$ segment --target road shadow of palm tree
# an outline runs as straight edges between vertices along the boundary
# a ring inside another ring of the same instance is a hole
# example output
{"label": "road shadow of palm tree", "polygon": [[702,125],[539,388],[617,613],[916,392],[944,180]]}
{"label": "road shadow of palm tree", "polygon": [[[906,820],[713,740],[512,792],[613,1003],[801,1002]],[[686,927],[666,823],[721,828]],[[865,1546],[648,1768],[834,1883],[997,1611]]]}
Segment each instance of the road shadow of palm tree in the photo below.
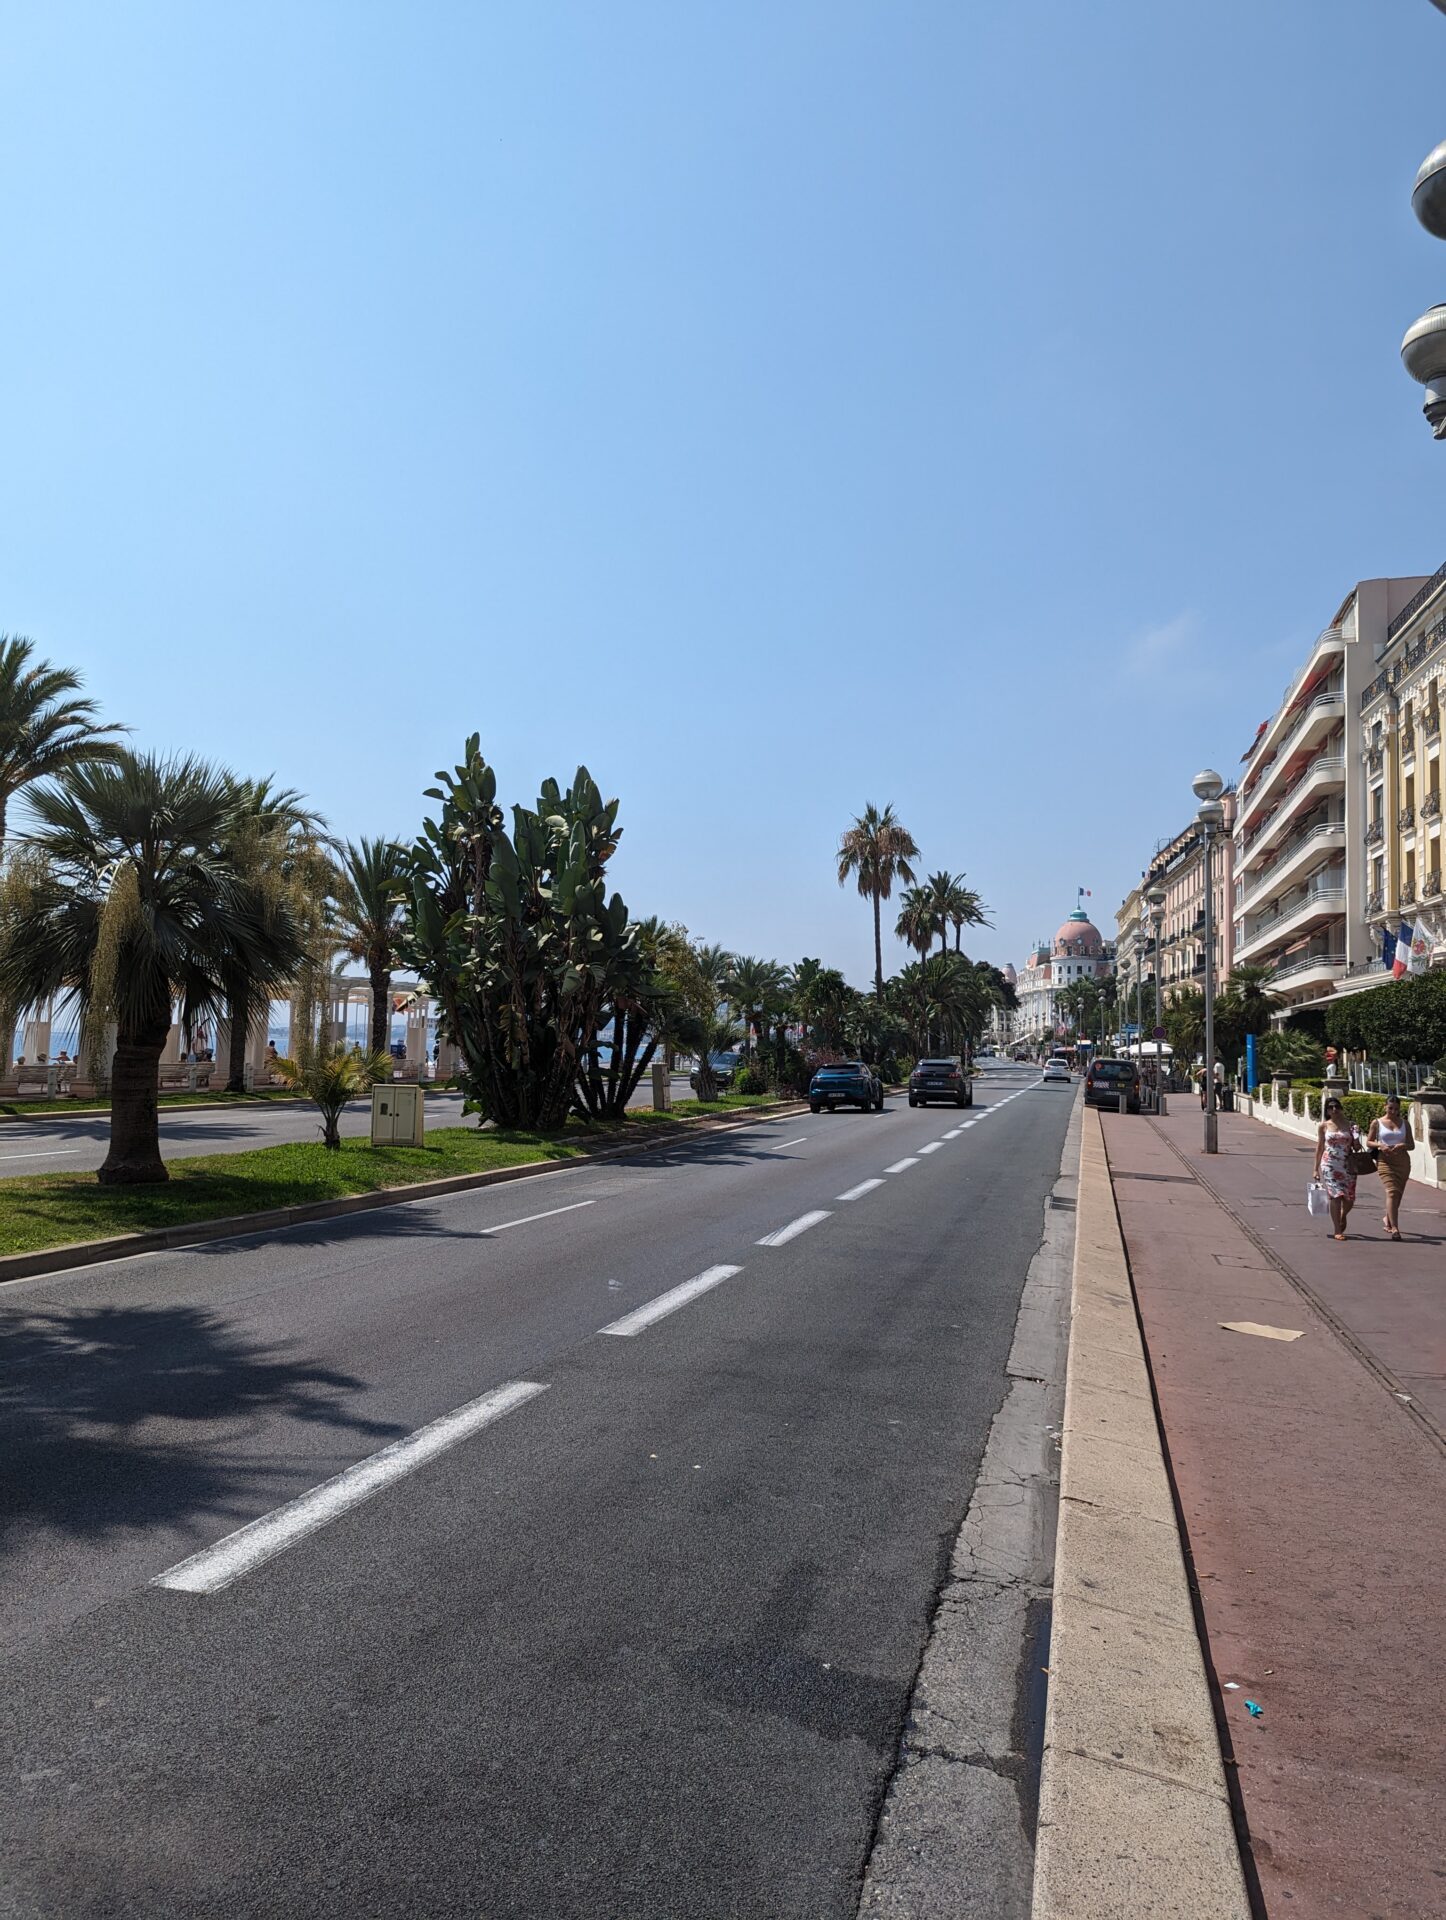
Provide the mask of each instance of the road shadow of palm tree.
{"label": "road shadow of palm tree", "polygon": [[254,1516],[256,1490],[264,1487],[267,1506],[324,1478],[312,1461],[291,1462],[251,1443],[252,1430],[277,1418],[323,1425],[366,1442],[366,1452],[406,1431],[395,1424],[366,1419],[348,1409],[364,1381],[240,1334],[216,1314],[195,1305],[99,1306],[0,1317],[0,1536],[37,1527],[72,1537],[102,1538],[167,1524],[220,1520],[237,1524]]}

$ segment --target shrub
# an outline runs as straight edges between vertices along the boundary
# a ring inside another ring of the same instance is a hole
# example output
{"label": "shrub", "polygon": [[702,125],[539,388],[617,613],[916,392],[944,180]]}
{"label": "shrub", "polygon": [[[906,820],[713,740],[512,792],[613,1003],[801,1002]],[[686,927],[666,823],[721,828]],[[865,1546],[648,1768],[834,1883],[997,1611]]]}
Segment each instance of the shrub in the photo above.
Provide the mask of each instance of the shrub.
{"label": "shrub", "polygon": [[1324,1050],[1312,1036],[1300,1032],[1278,1031],[1266,1035],[1258,1044],[1257,1057],[1261,1073],[1283,1072],[1295,1078],[1321,1078],[1325,1068]]}
{"label": "shrub", "polygon": [[1305,1097],[1306,1105],[1310,1118],[1320,1121],[1322,1113],[1322,1091],[1307,1091]]}
{"label": "shrub", "polygon": [[1372,1121],[1384,1114],[1386,1103],[1384,1096],[1367,1093],[1352,1093],[1343,1096],[1343,1105],[1347,1120],[1365,1133]]}
{"label": "shrub", "polygon": [[745,1095],[760,1095],[769,1092],[767,1073],[755,1062],[738,1067],[731,1090],[735,1093]]}
{"label": "shrub", "polygon": [[1290,1092],[1290,1111],[1298,1117],[1303,1117],[1305,1109],[1305,1094],[1303,1089],[1293,1088]]}

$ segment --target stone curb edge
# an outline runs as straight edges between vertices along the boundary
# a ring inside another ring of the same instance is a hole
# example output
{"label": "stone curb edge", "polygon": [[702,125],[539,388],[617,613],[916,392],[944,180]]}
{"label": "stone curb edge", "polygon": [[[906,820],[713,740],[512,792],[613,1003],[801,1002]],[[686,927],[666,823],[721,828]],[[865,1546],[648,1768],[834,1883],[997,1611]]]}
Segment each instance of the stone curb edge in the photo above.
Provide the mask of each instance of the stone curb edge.
{"label": "stone curb edge", "polygon": [[547,1159],[362,1194],[94,1240],[0,1257],[0,1284],[141,1255],[324,1221],[380,1208],[433,1199],[520,1179],[569,1172],[604,1161],[693,1139],[712,1137],[807,1110],[807,1101],[781,1103],[751,1110],[747,1116],[688,1121],[620,1145],[589,1151],[569,1160]]}
{"label": "stone curb edge", "polygon": [[1250,1908],[1226,1784],[1210,1689],[1194,1616],[1179,1529],[1099,1115],[1085,1108],[1081,1138],[1050,1657],[1032,1920],[1250,1920]]}

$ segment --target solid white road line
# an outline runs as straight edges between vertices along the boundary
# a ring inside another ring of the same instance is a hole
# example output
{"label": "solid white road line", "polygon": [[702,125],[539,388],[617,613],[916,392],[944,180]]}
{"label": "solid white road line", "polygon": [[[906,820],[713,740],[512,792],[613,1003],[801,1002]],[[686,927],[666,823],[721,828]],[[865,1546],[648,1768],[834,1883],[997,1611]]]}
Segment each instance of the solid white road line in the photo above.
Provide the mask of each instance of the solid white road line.
{"label": "solid white road line", "polygon": [[780,1152],[792,1146],[804,1143],[808,1137],[806,1136],[800,1136],[793,1140],[784,1143],[780,1143],[771,1151]]}
{"label": "solid white road line", "polygon": [[82,1151],[81,1147],[68,1149],[27,1152],[0,1155],[0,1160],[15,1160],[42,1157],[61,1157]]}
{"label": "solid white road line", "polygon": [[710,1268],[694,1278],[670,1290],[600,1330],[602,1334],[630,1338],[742,1270],[737,1265],[719,1265]]}
{"label": "solid white road line", "polygon": [[283,1507],[252,1522],[158,1575],[151,1585],[193,1593],[214,1593],[362,1502],[384,1487],[512,1410],[548,1390],[545,1383],[514,1381],[492,1390],[352,1466]]}
{"label": "solid white road line", "polygon": [[871,1178],[863,1181],[854,1187],[836,1197],[839,1202],[846,1202],[854,1200],[883,1185],[884,1181],[880,1178]]}
{"label": "solid white road line", "polygon": [[551,1217],[595,1204],[595,1200],[584,1200],[576,1203],[508,1221],[482,1231],[481,1237],[486,1237],[525,1224]]}
{"label": "solid white road line", "polygon": [[943,1141],[932,1141],[922,1146],[919,1150],[920,1155],[927,1155],[940,1150]]}
{"label": "solid white road line", "polygon": [[831,1216],[827,1210],[813,1210],[802,1215],[773,1233],[762,1237],[755,1243],[761,1246],[775,1247],[783,1245]]}
{"label": "solid white road line", "polygon": [[910,1168],[918,1163],[917,1157],[907,1157],[892,1164],[884,1170],[886,1174],[898,1174]]}

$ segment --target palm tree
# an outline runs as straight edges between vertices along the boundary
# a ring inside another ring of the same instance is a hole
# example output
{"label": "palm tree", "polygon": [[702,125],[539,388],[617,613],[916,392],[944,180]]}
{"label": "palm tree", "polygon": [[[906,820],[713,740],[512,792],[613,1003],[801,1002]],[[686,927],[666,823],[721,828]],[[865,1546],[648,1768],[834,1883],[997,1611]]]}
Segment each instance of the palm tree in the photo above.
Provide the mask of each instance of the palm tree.
{"label": "palm tree", "polygon": [[910,862],[918,856],[918,847],[889,804],[880,811],[870,802],[841,837],[837,858],[838,881],[841,887],[854,875],[860,896],[873,899],[876,998],[882,1004],[884,988],[881,929],[881,902],[890,897],[895,879],[912,884],[916,878]]}
{"label": "palm tree", "polygon": [[0,1001],[19,1006],[57,995],[79,1006],[92,1053],[100,1029],[113,1020],[116,1029],[109,1150],[98,1176],[103,1185],[163,1182],[168,1178],[158,1141],[158,1071],[177,996],[185,1026],[224,1003],[227,972],[238,966],[255,985],[279,984],[293,974],[297,953],[294,923],[283,905],[265,924],[257,923],[249,887],[223,851],[237,834],[238,783],[231,775],[194,758],[167,760],[122,750],[112,762],[71,766],[60,783],[33,789],[28,799],[36,821],[0,896]]}
{"label": "palm tree", "polygon": [[367,1093],[378,1080],[390,1078],[392,1063],[389,1054],[375,1050],[368,1054],[341,1044],[317,1048],[308,1039],[302,1043],[299,1059],[283,1058],[273,1062],[273,1072],[314,1103],[322,1116],[322,1144],[329,1150],[340,1150],[339,1116],[349,1102]]}
{"label": "palm tree", "polygon": [[390,1026],[390,994],[392,970],[397,958],[397,943],[402,924],[400,904],[406,876],[405,857],[400,846],[390,840],[362,838],[358,843],[346,842],[338,862],[335,886],[337,930],[347,955],[365,966],[372,991],[370,1050],[373,1055],[386,1053]]}
{"label": "palm tree", "polygon": [[1269,966],[1243,965],[1235,966],[1216,1001],[1216,1020],[1226,1026],[1237,1047],[1243,1046],[1246,1035],[1263,1035],[1270,1030],[1272,1018],[1285,1004],[1283,998],[1271,989],[1274,972]]}
{"label": "palm tree", "polygon": [[317,950],[318,913],[333,885],[332,872],[322,848],[323,823],[295,790],[275,788],[270,777],[239,782],[229,840],[221,851],[244,891],[243,898],[253,924],[253,938],[239,944],[222,975],[229,1028],[226,1090],[241,1091],[245,1084],[245,1061],[248,1038],[262,994],[269,1009],[271,987],[278,985],[269,963],[264,977],[253,981],[246,971],[248,956],[280,933],[292,944],[298,973],[319,965],[330,956]]}
{"label": "palm tree", "polygon": [[977,891],[967,885],[963,874],[951,877],[945,895],[944,916],[954,929],[955,939],[954,952],[962,952],[962,926],[992,926],[988,913]]}
{"label": "palm tree", "polygon": [[8,804],[20,791],[40,779],[57,776],[75,765],[115,760],[123,749],[115,735],[118,729],[97,722],[94,702],[75,697],[82,684],[79,674],[33,658],[34,643],[19,636],[0,636],[0,846],[4,845]]}
{"label": "palm tree", "polygon": [[747,1046],[751,1049],[755,1034],[760,1045],[771,1020],[784,1009],[789,983],[788,971],[775,961],[740,955],[733,957],[725,985],[726,997],[735,1015],[744,1025]]}

